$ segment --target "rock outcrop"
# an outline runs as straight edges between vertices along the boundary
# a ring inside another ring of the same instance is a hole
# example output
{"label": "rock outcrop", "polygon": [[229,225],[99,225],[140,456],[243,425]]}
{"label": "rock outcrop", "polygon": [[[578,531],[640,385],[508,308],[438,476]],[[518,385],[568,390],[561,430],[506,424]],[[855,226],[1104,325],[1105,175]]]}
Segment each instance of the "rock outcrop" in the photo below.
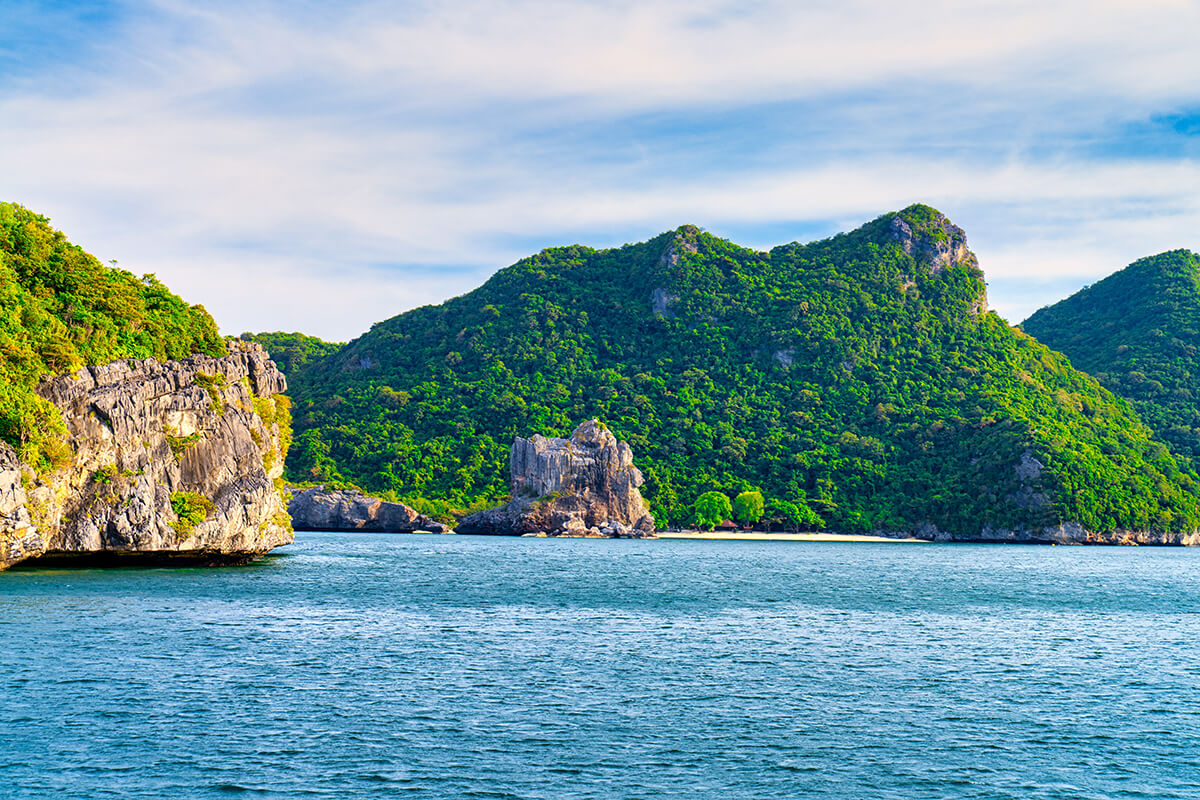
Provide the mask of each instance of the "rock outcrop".
{"label": "rock outcrop", "polygon": [[180,361],[124,360],[42,380],[37,392],[61,411],[69,435],[70,461],[50,474],[37,475],[28,466],[18,464],[11,449],[0,445],[0,569],[31,557],[238,563],[292,541],[292,531],[278,487],[291,431],[285,379],[259,344],[230,341],[227,357],[194,356]]}
{"label": "rock outcrop", "polygon": [[386,501],[351,490],[330,490],[320,486],[297,491],[293,495],[287,507],[294,529],[304,531],[351,531],[408,533],[418,531],[441,533],[449,532],[449,526],[422,515],[405,504]]}
{"label": "rock outcrop", "polygon": [[0,569],[22,560],[41,554],[44,549],[44,544],[32,522],[28,507],[27,495],[24,487],[25,479],[15,452],[6,442],[0,442]]}
{"label": "rock outcrop", "polygon": [[939,542],[1041,544],[1062,545],[1184,546],[1200,546],[1200,532],[1138,531],[1121,529],[1104,532],[1090,531],[1078,522],[1070,521],[1060,524],[1041,527],[1008,529],[985,525],[978,534],[964,535],[943,531],[930,523],[919,524],[915,531],[889,532],[879,531],[879,535],[901,538],[910,537]]}
{"label": "rock outcrop", "polygon": [[470,515],[457,526],[457,532],[505,535],[544,534],[554,536],[584,536],[632,538],[653,536],[655,523],[638,489],[644,482],[642,474],[633,464],[631,448],[624,442],[619,442],[605,426],[593,419],[580,425],[568,439],[542,437],[516,438],[510,452],[511,483],[513,500],[505,506]]}
{"label": "rock outcrop", "polygon": [[892,239],[899,243],[907,254],[912,255],[931,270],[932,274],[939,274],[949,267],[963,264],[978,267],[977,258],[968,247],[963,229],[952,223],[942,214],[931,210],[932,215],[921,230],[916,230],[899,214],[890,221],[889,230]]}

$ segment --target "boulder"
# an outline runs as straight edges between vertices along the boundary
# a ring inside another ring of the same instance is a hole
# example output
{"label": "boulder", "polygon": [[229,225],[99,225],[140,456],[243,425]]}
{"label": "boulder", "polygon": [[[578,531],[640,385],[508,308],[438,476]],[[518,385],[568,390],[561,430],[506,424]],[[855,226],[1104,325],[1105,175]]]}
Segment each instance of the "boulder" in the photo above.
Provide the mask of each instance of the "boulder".
{"label": "boulder", "polygon": [[581,536],[640,538],[653,536],[655,522],[638,490],[645,480],[633,463],[632,453],[628,443],[618,441],[609,429],[596,419],[581,424],[568,439],[548,438],[538,435],[528,438],[516,437],[510,452],[510,469],[513,500],[505,506],[477,513],[465,518],[456,529],[460,533],[515,535],[543,532],[552,536]]}
{"label": "boulder", "polygon": [[417,531],[440,533],[449,532],[449,527],[419,513],[405,504],[385,501],[353,490],[329,490],[322,486],[294,491],[288,507],[294,529],[305,531],[357,531],[407,533]]}

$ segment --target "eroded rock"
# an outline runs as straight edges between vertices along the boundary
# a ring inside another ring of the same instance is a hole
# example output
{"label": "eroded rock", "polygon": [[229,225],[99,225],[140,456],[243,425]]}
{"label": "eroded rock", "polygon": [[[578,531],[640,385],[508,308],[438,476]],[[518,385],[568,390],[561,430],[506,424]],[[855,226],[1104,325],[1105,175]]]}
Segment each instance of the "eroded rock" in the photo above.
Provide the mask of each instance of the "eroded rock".
{"label": "eroded rock", "polygon": [[538,435],[528,438],[516,437],[510,452],[510,469],[513,500],[505,506],[471,515],[458,524],[457,532],[512,535],[543,532],[549,535],[634,538],[653,536],[655,522],[638,490],[644,482],[643,476],[633,464],[632,453],[627,443],[618,441],[608,428],[593,419],[580,425],[568,439],[548,438]]}
{"label": "eroded rock", "polygon": [[295,529],[305,531],[360,531],[406,533],[417,531],[444,533],[450,531],[449,527],[417,512],[405,504],[386,501],[351,490],[328,490],[322,486],[297,491],[293,495],[287,509]]}
{"label": "eroded rock", "polygon": [[67,557],[109,556],[155,560],[187,559],[215,563],[244,561],[292,540],[292,530],[275,482],[281,478],[290,422],[283,376],[258,344],[230,341],[228,356],[217,358],[202,355],[164,363],[151,359],[122,360],[43,380],[37,391],[62,411],[73,455],[60,470],[41,476],[18,464],[10,448],[0,445],[0,569],[32,556]]}

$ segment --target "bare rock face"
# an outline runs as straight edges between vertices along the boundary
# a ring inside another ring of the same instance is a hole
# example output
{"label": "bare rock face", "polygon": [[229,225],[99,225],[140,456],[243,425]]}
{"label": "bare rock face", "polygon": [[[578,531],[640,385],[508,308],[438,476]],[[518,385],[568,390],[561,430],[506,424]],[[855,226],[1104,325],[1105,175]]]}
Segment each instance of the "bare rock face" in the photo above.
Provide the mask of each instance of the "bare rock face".
{"label": "bare rock face", "polygon": [[916,231],[899,215],[895,216],[890,223],[890,236],[901,245],[906,253],[912,255],[929,268],[933,274],[938,274],[949,267],[964,264],[978,266],[977,258],[968,248],[964,231],[938,212],[926,231]]}
{"label": "bare rock face", "polygon": [[27,505],[27,496],[24,486],[24,478],[15,451],[6,443],[0,441],[0,569],[24,559],[40,555],[44,549],[44,543],[33,526]]}
{"label": "bare rock face", "polygon": [[43,380],[37,391],[64,414],[72,455],[67,465],[48,475],[35,475],[29,467],[17,464],[11,450],[0,446],[0,568],[34,557],[238,563],[292,541],[292,531],[276,482],[281,477],[291,423],[284,378],[260,345],[231,340],[227,357],[194,356],[181,361],[123,360]]}
{"label": "bare rock face", "polygon": [[643,476],[633,464],[632,453],[627,443],[617,441],[611,432],[596,419],[579,425],[569,439],[547,438],[537,435],[529,439],[517,437],[510,451],[511,482],[513,499],[508,505],[469,516],[457,527],[457,532],[508,535],[538,534],[565,536],[622,537],[653,537],[654,520],[638,490],[644,482]]}
{"label": "bare rock face", "polygon": [[295,529],[305,531],[354,531],[408,533],[418,531],[444,533],[449,531],[449,527],[419,513],[405,504],[389,502],[354,491],[342,490],[328,490],[323,487],[314,487],[294,493],[287,509]]}

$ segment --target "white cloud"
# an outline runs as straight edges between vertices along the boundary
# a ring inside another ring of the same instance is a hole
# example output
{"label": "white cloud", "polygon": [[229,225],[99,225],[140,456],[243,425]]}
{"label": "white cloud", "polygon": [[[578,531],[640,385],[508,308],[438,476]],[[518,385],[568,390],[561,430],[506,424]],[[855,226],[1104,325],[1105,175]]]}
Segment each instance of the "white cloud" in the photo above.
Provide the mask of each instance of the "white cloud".
{"label": "white cloud", "polygon": [[[73,240],[136,271],[154,271],[177,291],[210,309],[228,333],[286,327],[344,340],[394,312],[470,290],[495,269],[526,253],[512,242],[620,244],[690,221],[712,229],[823,220],[850,226],[917,200],[939,206],[966,229],[990,278],[1004,285],[1010,316],[1051,299],[1036,294],[1053,277],[1093,278],[1150,252],[1199,244],[1198,167],[1186,154],[1147,160],[1121,143],[1120,125],[1199,105],[1200,67],[1192,44],[1200,9],[1187,2],[986,2],[970,4],[647,2],[486,2],[310,6],[160,0],[135,10],[116,33],[76,64],[46,66],[42,79],[0,85],[0,165],[4,196],[49,215]],[[1118,155],[1097,156],[1096,135]]]}

